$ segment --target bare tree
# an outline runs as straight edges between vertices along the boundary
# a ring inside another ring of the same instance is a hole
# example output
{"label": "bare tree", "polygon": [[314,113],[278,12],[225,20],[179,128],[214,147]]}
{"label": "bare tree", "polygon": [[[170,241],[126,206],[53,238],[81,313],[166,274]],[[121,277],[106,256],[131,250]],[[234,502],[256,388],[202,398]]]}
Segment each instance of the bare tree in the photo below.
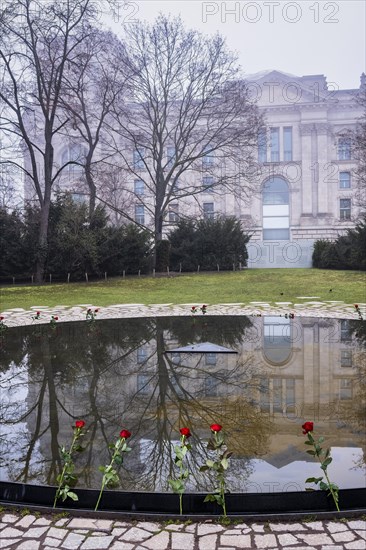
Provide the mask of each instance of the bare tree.
{"label": "bare tree", "polygon": [[[54,162],[54,139],[56,134],[60,132],[68,120],[60,109],[60,101],[64,74],[67,63],[73,62],[77,47],[85,39],[84,22],[93,17],[94,6],[91,0],[66,0],[61,3],[55,0],[11,0],[5,2],[0,15],[2,28],[0,41],[1,81],[0,100],[1,104],[0,127],[10,147],[17,148],[17,153],[11,159],[5,158],[2,162],[15,165],[21,169],[33,184],[41,209],[38,242],[38,255],[36,269],[36,282],[42,282],[48,246],[47,238],[49,214],[52,187],[62,171],[69,162],[57,168]],[[23,162],[23,154],[29,158],[29,162]]]}
{"label": "bare tree", "polygon": [[[5,209],[17,209],[21,207],[22,203],[22,193],[21,186],[22,180],[20,170],[17,170],[14,165],[6,164],[0,164],[0,208]],[[0,156],[1,154],[1,148],[0,150]]]}
{"label": "bare tree", "polygon": [[361,85],[360,90],[357,96],[357,100],[363,109],[363,113],[358,123],[356,130],[352,135],[353,139],[353,150],[354,156],[358,163],[357,167],[354,171],[356,178],[357,187],[356,194],[356,200],[361,209],[362,214],[366,216],[366,76],[364,73],[361,78]]}
{"label": "bare tree", "polygon": [[[129,77],[125,61],[126,53],[122,42],[113,33],[91,29],[87,37],[76,49],[77,57],[69,64],[65,74],[63,92],[61,99],[62,105],[70,120],[66,130],[68,137],[72,139],[85,150],[80,160],[85,172],[85,177],[89,192],[89,212],[91,216],[95,209],[97,192],[104,197],[103,182],[103,176],[107,173],[108,179],[115,179],[115,173],[119,171],[115,163],[115,155],[108,138],[105,134],[105,122],[117,98],[120,103],[124,101],[123,96],[126,81]],[[98,185],[101,180],[102,186]]]}
{"label": "bare tree", "polygon": [[132,99],[127,105],[123,104],[114,109],[111,128],[120,137],[116,141],[115,150],[121,156],[130,176],[143,183],[145,194],[135,189],[131,192],[150,214],[152,220],[155,244],[163,239],[164,216],[170,204],[202,193],[202,182],[208,188],[215,188],[217,192],[234,194],[239,200],[245,200],[254,191],[254,184],[250,179],[252,154],[261,122],[256,106],[251,102],[245,83],[240,77],[236,56],[228,51],[223,38],[219,36],[206,37],[195,31],[187,31],[179,18],[173,20],[161,14],[152,26],[142,23],[129,26],[126,30],[126,48],[128,52],[131,75],[129,81]]}

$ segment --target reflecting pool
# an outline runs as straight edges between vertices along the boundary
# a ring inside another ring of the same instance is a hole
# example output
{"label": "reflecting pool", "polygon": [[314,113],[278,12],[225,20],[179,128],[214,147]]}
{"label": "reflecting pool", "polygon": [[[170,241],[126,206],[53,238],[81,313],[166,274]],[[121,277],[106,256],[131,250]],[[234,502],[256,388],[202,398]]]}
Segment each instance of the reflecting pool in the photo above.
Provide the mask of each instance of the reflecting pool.
{"label": "reflecting pool", "polygon": [[[76,419],[84,419],[89,429],[84,439],[85,449],[76,459],[80,487],[98,488],[102,478],[97,466],[110,462],[108,444],[116,440],[121,429],[125,428],[133,433],[129,443],[133,450],[126,457],[121,472],[121,489],[136,491],[169,491],[167,478],[175,471],[173,444],[179,440],[179,427],[188,426],[192,431],[188,491],[207,491],[212,489],[212,479],[197,470],[206,460],[206,447],[211,422],[222,424],[228,448],[234,452],[228,472],[228,488],[233,492],[274,492],[304,490],[306,477],[321,476],[319,464],[307,454],[301,427],[304,421],[314,421],[316,435],[325,437],[334,459],[328,470],[330,478],[342,488],[365,487],[366,327],[361,321],[332,319],[228,316],[201,316],[197,317],[177,317],[139,318],[59,324],[54,330],[46,324],[10,329],[0,341],[0,418],[0,480],[37,484],[54,484],[61,465],[59,447],[70,443],[73,425]],[[206,342],[232,349],[236,353],[188,353],[170,352],[173,348]]]}

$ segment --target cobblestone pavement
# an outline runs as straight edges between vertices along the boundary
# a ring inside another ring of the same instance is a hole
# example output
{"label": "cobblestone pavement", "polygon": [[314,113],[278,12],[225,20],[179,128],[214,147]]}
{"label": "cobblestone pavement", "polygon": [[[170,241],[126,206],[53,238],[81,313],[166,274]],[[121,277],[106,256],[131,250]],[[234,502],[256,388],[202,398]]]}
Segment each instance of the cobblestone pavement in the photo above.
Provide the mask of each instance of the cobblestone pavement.
{"label": "cobblestone pavement", "polygon": [[[0,315],[4,317],[4,322],[8,327],[32,324],[42,324],[49,323],[52,315],[58,317],[58,322],[77,321],[85,320],[87,308],[98,309],[96,320],[130,317],[179,316],[190,315],[193,303],[176,305],[170,304],[155,304],[151,305],[137,304],[117,304],[105,307],[98,306],[98,304],[81,304],[71,307],[61,305],[50,307],[39,305],[33,306],[28,310],[17,308],[2,311]],[[286,302],[276,302],[272,305],[265,302],[252,302],[248,304],[238,303],[231,303],[207,305],[207,315],[283,315],[294,312],[295,316],[308,317],[341,318],[360,319],[353,305],[338,301],[319,301],[317,296],[306,297],[300,296],[298,303]],[[358,303],[359,307],[364,319],[366,318],[366,303]],[[32,319],[38,310],[40,314],[39,319]]]}
{"label": "cobblestone pavement", "polygon": [[56,549],[77,550],[233,550],[241,549],[332,550],[366,550],[366,522],[364,517],[356,519],[296,521],[279,523],[270,521],[253,523],[244,521],[225,527],[213,521],[173,524],[144,521],[121,521],[76,517],[42,516],[30,513],[26,515],[11,511],[0,514],[0,548],[11,550],[52,550]]}

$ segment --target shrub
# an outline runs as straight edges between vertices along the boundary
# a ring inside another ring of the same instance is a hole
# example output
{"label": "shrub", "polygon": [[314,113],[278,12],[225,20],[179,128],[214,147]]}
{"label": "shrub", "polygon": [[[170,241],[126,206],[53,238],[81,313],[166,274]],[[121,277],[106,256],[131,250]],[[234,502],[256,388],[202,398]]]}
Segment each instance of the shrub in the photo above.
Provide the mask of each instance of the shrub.
{"label": "shrub", "polygon": [[315,241],[313,256],[313,267],[329,269],[341,269],[366,270],[366,219],[357,224],[355,228],[349,229],[345,235],[339,236],[335,242],[330,242],[321,240]]}
{"label": "shrub", "polygon": [[250,237],[241,228],[240,221],[235,218],[221,216],[214,219],[204,219],[196,220],[190,219],[179,222],[177,228],[170,233],[169,238],[171,245],[171,268],[177,270],[181,263],[183,271],[195,271],[199,265],[201,270],[216,270],[218,265],[221,270],[228,270],[239,267],[239,264],[245,266],[248,258],[246,245]]}

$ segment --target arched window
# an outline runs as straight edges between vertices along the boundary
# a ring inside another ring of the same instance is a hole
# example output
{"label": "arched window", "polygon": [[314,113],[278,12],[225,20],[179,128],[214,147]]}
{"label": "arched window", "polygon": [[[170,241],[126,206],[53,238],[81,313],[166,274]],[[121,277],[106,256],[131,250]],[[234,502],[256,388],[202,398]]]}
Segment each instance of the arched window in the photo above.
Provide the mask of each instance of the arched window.
{"label": "arched window", "polygon": [[289,233],[289,188],[287,183],[282,177],[274,176],[267,180],[264,184],[262,192],[263,204],[263,240],[288,240],[290,236]]}
{"label": "arched window", "polygon": [[289,319],[269,316],[263,319],[264,328],[263,335],[264,333],[263,352],[266,360],[271,364],[275,366],[281,366],[287,363],[292,354],[291,331],[291,324]]}

